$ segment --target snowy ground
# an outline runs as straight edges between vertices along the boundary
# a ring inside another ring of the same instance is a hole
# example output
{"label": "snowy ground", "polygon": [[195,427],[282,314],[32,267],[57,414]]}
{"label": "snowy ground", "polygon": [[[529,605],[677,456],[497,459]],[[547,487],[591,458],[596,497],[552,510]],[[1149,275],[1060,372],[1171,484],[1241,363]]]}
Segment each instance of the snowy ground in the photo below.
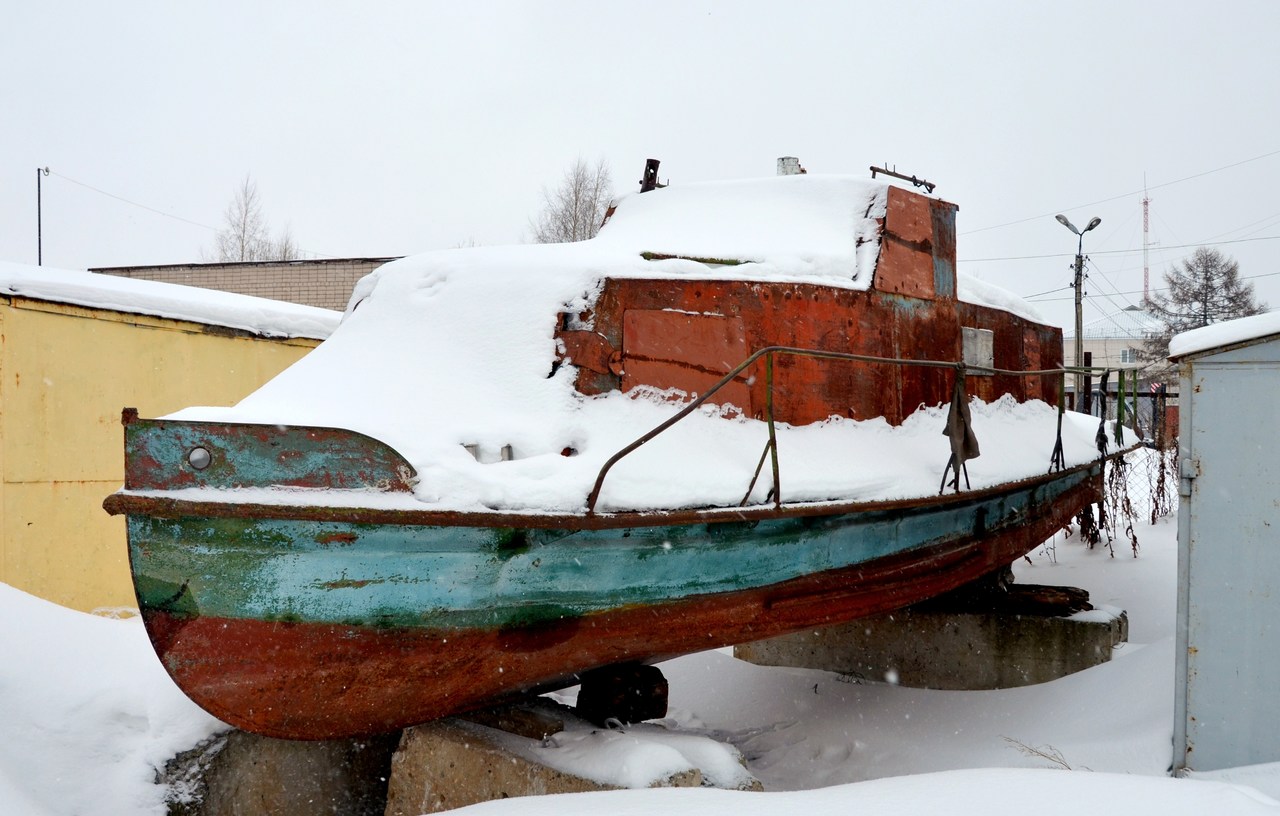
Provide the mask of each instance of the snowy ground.
{"label": "snowy ground", "polygon": [[[1094,602],[1128,610],[1132,637],[1110,663],[1042,686],[987,692],[923,691],[879,683],[858,683],[831,673],[752,666],[718,651],[690,656],[663,665],[671,686],[670,726],[686,734],[709,735],[737,746],[769,793],[664,789],[509,800],[477,806],[466,812],[540,814],[712,813],[868,812],[1078,815],[1089,812],[1166,815],[1279,813],[1280,765],[1241,769],[1214,776],[1252,786],[1168,778],[1173,724],[1173,641],[1175,617],[1176,523],[1172,517],[1138,529],[1142,549],[1137,559],[1117,544],[1116,555],[1060,537],[1016,567],[1022,581],[1080,586],[1090,590]],[[110,620],[68,611],[0,584],[0,813],[40,816],[83,814],[163,814],[163,791],[153,784],[156,766],[221,727],[183,698],[159,667],[138,620]]]}

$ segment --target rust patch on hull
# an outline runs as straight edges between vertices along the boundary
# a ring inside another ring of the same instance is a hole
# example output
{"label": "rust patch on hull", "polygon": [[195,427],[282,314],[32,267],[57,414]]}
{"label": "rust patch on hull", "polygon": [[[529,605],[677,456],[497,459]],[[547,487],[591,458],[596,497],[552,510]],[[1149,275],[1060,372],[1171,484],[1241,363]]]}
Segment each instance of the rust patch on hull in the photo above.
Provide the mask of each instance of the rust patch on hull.
{"label": "rust patch on hull", "polygon": [[325,739],[378,734],[486,705],[518,693],[572,684],[577,673],[594,667],[625,662],[647,662],[885,612],[953,589],[1003,566],[1034,548],[1098,495],[1095,481],[1080,483],[1053,506],[1021,526],[984,535],[976,534],[922,551],[754,589],[696,597],[680,602],[626,608],[539,624],[526,633],[514,630],[395,628],[181,616],[155,609],[143,611],[149,635],[168,672],[183,691],[211,714],[239,728],[276,738]]}

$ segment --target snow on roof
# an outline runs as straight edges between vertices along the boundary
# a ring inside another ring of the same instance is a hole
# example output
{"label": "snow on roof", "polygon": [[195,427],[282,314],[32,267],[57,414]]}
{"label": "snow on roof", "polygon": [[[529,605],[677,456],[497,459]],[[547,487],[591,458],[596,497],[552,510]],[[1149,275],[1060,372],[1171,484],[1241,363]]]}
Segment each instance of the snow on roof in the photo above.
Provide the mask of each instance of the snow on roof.
{"label": "snow on roof", "polygon": [[341,315],[336,311],[256,297],[182,285],[131,279],[82,271],[0,262],[0,293],[48,301],[136,314],[143,314],[238,329],[269,337],[304,337],[324,340],[337,328]]}
{"label": "snow on roof", "polygon": [[868,289],[879,249],[879,229],[875,219],[885,217],[888,184],[859,177],[832,175],[796,175],[672,186],[644,193],[630,193],[616,200],[616,211],[595,240],[621,249],[690,258],[753,262],[740,276],[753,277],[811,275],[844,280],[851,287]]}
{"label": "snow on roof", "polygon": [[1171,360],[1211,349],[1248,342],[1280,334],[1280,310],[1218,323],[1181,333],[1172,338],[1169,349],[1169,356]]}
{"label": "snow on roof", "polygon": [[1006,289],[963,273],[957,272],[957,297],[960,301],[1006,311],[1037,323],[1045,323],[1044,317],[1027,301]]}
{"label": "snow on roof", "polygon": [[[885,218],[888,183],[844,175],[805,174],[674,186],[643,193],[630,193],[615,200],[617,210],[595,240],[637,252],[706,260],[751,261],[750,265],[733,267],[727,276],[771,280],[803,280],[863,290],[870,287],[880,247],[878,219]],[[961,273],[957,275],[957,297],[964,302],[1005,310],[1038,323],[1045,320],[1031,304],[1005,289]]]}

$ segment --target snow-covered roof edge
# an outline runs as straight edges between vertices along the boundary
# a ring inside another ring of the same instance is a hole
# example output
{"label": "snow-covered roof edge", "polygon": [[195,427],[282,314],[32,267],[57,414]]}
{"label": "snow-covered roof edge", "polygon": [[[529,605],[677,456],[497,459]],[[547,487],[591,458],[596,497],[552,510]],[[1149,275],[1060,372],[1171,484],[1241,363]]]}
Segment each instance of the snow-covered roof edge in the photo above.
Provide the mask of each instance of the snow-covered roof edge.
{"label": "snow-covered roof edge", "polygon": [[1169,359],[1174,360],[1205,351],[1267,338],[1280,334],[1280,310],[1218,323],[1177,334],[1170,340]]}
{"label": "snow-covered roof edge", "polygon": [[69,270],[0,261],[0,293],[59,303],[201,323],[246,331],[268,337],[326,339],[338,325],[342,314],[337,311],[251,296],[176,284],[132,279],[93,273],[81,270]]}
{"label": "snow-covered roof edge", "polygon": [[984,306],[1006,311],[1033,322],[1048,325],[1043,317],[1028,301],[1004,288],[978,279],[962,272],[957,272],[957,299],[970,304]]}

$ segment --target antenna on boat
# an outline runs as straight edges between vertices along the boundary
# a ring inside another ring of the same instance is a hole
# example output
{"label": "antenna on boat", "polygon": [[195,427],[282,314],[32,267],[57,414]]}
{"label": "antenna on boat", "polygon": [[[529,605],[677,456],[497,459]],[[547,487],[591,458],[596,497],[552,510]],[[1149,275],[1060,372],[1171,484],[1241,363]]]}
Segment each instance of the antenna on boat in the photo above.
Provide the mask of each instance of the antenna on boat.
{"label": "antenna on boat", "polygon": [[878,173],[911,182],[916,187],[924,187],[927,193],[932,194],[937,185],[924,179],[920,179],[913,175],[909,176],[904,174],[899,173],[895,169],[889,169],[881,167],[871,166],[870,169],[873,180]]}
{"label": "antenna on boat", "polygon": [[640,182],[640,192],[642,193],[650,191],[654,189],[667,186],[659,182],[657,174],[660,160],[649,158],[646,162],[642,178]]}

